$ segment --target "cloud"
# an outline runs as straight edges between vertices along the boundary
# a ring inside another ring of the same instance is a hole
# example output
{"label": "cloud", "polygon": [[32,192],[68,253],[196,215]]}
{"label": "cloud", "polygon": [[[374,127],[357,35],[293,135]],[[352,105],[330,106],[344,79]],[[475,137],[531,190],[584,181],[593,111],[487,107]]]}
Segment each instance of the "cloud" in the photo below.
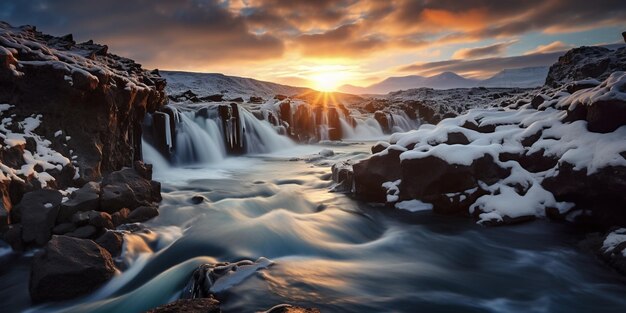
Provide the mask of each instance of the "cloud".
{"label": "cloud", "polygon": [[508,47],[517,42],[518,41],[510,41],[508,42],[503,42],[490,45],[486,46],[471,48],[465,48],[458,50],[453,54],[452,59],[473,59],[482,57],[503,55]]}
{"label": "cloud", "polygon": [[482,77],[486,77],[504,69],[541,66],[547,66],[551,65],[559,59],[557,58],[565,53],[562,51],[557,52],[508,57],[495,57],[470,60],[464,60],[460,59],[409,65],[401,68],[398,71],[405,72],[409,72],[421,75],[430,76],[438,74],[442,72],[450,71],[458,74]]}
{"label": "cloud", "polygon": [[152,67],[162,67],[184,69],[191,69],[228,60],[261,60],[281,57],[285,49],[284,42],[271,34],[258,35],[251,31],[243,17],[232,14],[217,1],[195,1],[191,0],[177,1],[155,0],[149,1],[135,0],[113,1],[81,1],[77,0],[31,1],[27,0],[11,2],[0,0],[0,17],[14,24],[33,24],[43,31],[61,35],[72,32],[78,40],[92,39],[110,46],[112,52],[133,58]]}
{"label": "cloud", "polygon": [[574,47],[574,45],[564,43],[561,41],[554,41],[554,42],[544,45],[540,45],[535,48],[524,53],[526,55],[540,53],[547,53],[559,51],[562,51],[570,49]]}

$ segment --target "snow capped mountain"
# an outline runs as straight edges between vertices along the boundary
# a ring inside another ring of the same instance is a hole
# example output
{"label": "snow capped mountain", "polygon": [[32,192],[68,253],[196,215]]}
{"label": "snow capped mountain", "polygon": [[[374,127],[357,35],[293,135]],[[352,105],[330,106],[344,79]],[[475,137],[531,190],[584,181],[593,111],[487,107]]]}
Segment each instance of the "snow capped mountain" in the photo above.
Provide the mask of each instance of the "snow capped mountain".
{"label": "snow capped mountain", "polygon": [[544,85],[546,77],[548,73],[549,67],[527,67],[529,68],[508,69],[504,69],[493,76],[478,83],[478,86],[484,87],[519,88],[532,88]]}
{"label": "snow capped mountain", "polygon": [[544,84],[548,71],[548,67],[530,67],[528,68],[506,69],[498,73],[492,77],[484,80],[469,79],[452,72],[444,72],[440,74],[428,77],[413,75],[401,77],[390,77],[378,83],[365,87],[361,87],[350,85],[345,85],[340,88],[340,91],[357,94],[386,94],[393,91],[421,88],[446,89],[480,87],[523,88],[531,88],[541,86]]}
{"label": "snow capped mountain", "polygon": [[311,90],[307,88],[289,86],[247,78],[232,76],[216,73],[200,73],[167,71],[160,71],[162,77],[166,78],[167,82],[166,90],[170,95],[177,94],[190,90],[198,96],[208,96],[217,94],[221,94],[228,98],[232,98],[249,96],[268,97],[272,97],[278,94],[289,96],[303,93]]}

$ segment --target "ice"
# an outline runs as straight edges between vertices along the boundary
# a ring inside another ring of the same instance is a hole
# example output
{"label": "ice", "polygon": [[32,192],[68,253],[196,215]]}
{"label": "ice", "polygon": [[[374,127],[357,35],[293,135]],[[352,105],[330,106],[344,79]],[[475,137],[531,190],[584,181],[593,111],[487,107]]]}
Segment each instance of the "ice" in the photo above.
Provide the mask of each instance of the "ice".
{"label": "ice", "polygon": [[418,200],[406,200],[408,201],[403,201],[395,203],[395,207],[398,209],[406,210],[412,212],[425,211],[429,211],[433,209],[433,205],[431,204],[422,202]]}

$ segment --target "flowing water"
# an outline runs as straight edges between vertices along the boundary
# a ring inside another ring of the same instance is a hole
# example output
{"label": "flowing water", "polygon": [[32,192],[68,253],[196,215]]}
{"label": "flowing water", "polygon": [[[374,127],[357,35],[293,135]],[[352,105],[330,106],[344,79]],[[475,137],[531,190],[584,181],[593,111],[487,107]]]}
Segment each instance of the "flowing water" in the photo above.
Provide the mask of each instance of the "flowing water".
{"label": "flowing water", "polygon": [[[595,259],[576,248],[577,234],[564,225],[540,221],[514,226],[487,228],[479,226],[469,219],[434,215],[428,212],[412,213],[356,201],[343,194],[330,192],[330,164],[340,160],[365,158],[372,142],[340,145],[297,145],[284,140],[278,148],[276,138],[265,138],[264,148],[257,146],[257,153],[235,158],[188,147],[176,153],[185,154],[188,165],[170,166],[150,145],[144,145],[144,157],[154,164],[155,179],[161,181],[163,198],[159,216],[145,224],[151,230],[127,236],[121,262],[127,268],[95,293],[68,303],[30,307],[27,290],[28,256],[1,263],[0,282],[0,309],[11,311],[114,312],[139,312],[176,299],[195,268],[202,263],[229,262],[264,257],[274,261],[273,265],[246,277],[218,295],[224,312],[252,312],[265,310],[277,304],[287,303],[320,308],[324,312],[618,312],[626,307],[626,283]],[[205,133],[219,130],[206,121],[189,121],[189,146],[207,140]],[[324,149],[333,149],[336,155],[324,158],[317,153]],[[206,199],[197,205],[190,200],[195,195]]]}

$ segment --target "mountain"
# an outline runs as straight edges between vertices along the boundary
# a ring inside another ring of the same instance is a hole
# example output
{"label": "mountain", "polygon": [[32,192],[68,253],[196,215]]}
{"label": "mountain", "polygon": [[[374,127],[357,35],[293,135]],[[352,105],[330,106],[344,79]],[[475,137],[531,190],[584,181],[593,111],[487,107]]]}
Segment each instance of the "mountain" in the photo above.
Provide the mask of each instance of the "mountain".
{"label": "mountain", "polygon": [[390,77],[378,83],[365,87],[361,87],[350,85],[341,86],[339,91],[356,94],[386,94],[393,91],[421,88],[446,89],[480,87],[488,87],[529,88],[541,86],[544,84],[548,71],[548,67],[528,67],[530,68],[506,69],[485,80],[480,80],[465,78],[453,72],[444,72],[440,74],[428,77],[414,75],[399,77]]}
{"label": "mountain", "polygon": [[426,77],[417,75],[413,75],[400,77],[390,77],[378,83],[365,87],[360,87],[349,85],[340,86],[340,91],[358,94],[385,94],[393,91],[417,88],[424,87],[436,89],[468,88],[474,86],[477,81],[472,79],[468,79],[451,72],[444,72],[434,76]]}
{"label": "mountain", "polygon": [[221,94],[228,98],[255,96],[267,98],[278,94],[290,96],[310,91],[312,90],[308,88],[288,86],[270,82],[260,81],[255,79],[232,76],[216,73],[200,73],[169,71],[161,71],[160,73],[167,81],[166,91],[170,94],[178,94],[190,90],[198,96],[207,96],[217,94]]}
{"label": "mountain", "polygon": [[478,83],[478,86],[485,87],[497,87],[512,88],[516,87],[521,88],[532,88],[544,85],[546,77],[548,73],[549,67],[545,66],[543,67],[533,67],[513,69],[504,69],[493,76]]}

